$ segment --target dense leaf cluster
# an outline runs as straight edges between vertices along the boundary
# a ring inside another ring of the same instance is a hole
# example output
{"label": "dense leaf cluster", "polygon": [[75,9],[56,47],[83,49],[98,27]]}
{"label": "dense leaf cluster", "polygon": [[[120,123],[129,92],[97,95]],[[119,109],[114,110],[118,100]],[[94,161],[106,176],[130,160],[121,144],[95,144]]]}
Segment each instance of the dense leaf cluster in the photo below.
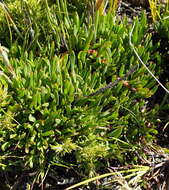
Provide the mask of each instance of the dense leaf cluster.
{"label": "dense leaf cluster", "polygon": [[[10,13],[13,23],[1,16],[1,21],[6,28],[5,36],[1,37],[1,44],[7,46],[9,50],[9,61],[17,77],[12,77],[7,67],[2,60],[0,67],[3,73],[0,78],[0,167],[4,170],[19,166],[23,170],[31,168],[39,173],[42,179],[47,168],[55,165],[76,168],[82,175],[93,176],[99,169],[107,167],[114,159],[121,163],[136,163],[138,159],[138,154],[142,154],[142,146],[152,142],[157,134],[156,127],[156,114],[159,106],[149,109],[148,104],[148,99],[154,95],[158,87],[146,70],[138,61],[129,45],[129,35],[132,25],[128,23],[127,17],[122,22],[111,13],[102,15],[98,12],[91,16],[82,15],[81,17],[75,12],[68,12],[66,1],[59,1],[49,4],[46,0],[44,5],[38,1],[23,1],[15,12]],[[146,17],[144,13],[139,18],[134,18],[135,28],[132,37],[132,41],[139,55],[143,61],[157,76],[160,72],[161,57],[157,50],[158,47],[152,45],[152,37],[149,31]],[[114,87],[96,96],[87,97],[92,93],[123,76],[135,65],[139,66],[125,81],[121,81]],[[17,16],[12,18],[12,13]],[[68,157],[74,158],[69,161]]]}

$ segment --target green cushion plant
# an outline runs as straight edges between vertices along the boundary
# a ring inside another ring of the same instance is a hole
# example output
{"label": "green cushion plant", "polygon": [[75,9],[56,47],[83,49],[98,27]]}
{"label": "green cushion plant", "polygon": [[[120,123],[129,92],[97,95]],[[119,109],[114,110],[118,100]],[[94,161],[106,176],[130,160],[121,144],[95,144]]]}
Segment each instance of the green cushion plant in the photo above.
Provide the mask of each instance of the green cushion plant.
{"label": "green cushion plant", "polygon": [[[146,70],[138,61],[129,45],[129,36],[132,26],[128,24],[127,18],[121,21],[110,13],[101,16],[97,11],[93,18],[81,17],[75,12],[68,14],[66,1],[50,5],[45,1],[46,5],[37,4],[38,10],[35,17],[29,3],[23,3],[17,14],[26,9],[29,14],[30,24],[26,29],[21,23],[21,18],[16,21],[21,36],[13,36],[10,41],[10,37],[6,37],[10,43],[9,51],[9,61],[17,77],[12,77],[3,61],[0,67],[3,73],[0,77],[0,117],[0,167],[4,170],[9,170],[13,167],[21,166],[21,171],[32,169],[38,172],[37,178],[44,179],[46,170],[53,166],[73,167],[83,176],[93,176],[102,168],[106,168],[114,159],[123,164],[128,164],[131,158],[133,164],[137,162],[137,154],[143,154],[142,146],[153,141],[157,132],[155,125],[158,106],[149,110],[147,103],[148,99],[155,93],[158,87]],[[138,53],[144,62],[157,76],[160,72],[160,56],[152,44],[151,34],[149,34],[146,16],[143,12],[140,18],[134,18],[135,28],[132,37],[132,41]],[[108,84],[125,75],[134,65],[138,67],[125,81],[121,81],[114,87],[103,92],[96,96],[88,96]],[[64,157],[73,156],[74,161],[68,163]],[[34,35],[32,40],[30,33],[33,29]],[[7,25],[6,21],[2,19],[3,23]],[[10,26],[11,32],[15,29]]]}

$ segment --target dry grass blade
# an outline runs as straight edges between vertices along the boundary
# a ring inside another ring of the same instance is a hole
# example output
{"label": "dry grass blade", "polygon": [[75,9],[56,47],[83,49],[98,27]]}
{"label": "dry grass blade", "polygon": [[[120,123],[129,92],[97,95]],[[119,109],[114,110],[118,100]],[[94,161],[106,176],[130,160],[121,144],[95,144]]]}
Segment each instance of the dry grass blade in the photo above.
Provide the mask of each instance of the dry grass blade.
{"label": "dry grass blade", "polygon": [[8,56],[8,51],[9,53],[8,49],[2,46],[1,45],[0,43],[0,55],[3,59],[4,64],[7,66],[8,70],[12,75],[15,79],[16,75],[12,66],[9,61]]}
{"label": "dry grass blade", "polygon": [[132,38],[133,31],[135,27],[135,23],[134,23],[131,31],[129,35],[129,42],[130,46],[132,49],[134,53],[138,59],[140,63],[144,66],[149,73],[157,82],[169,95],[169,91],[157,78],[156,76],[155,78],[155,76],[146,65],[142,60],[138,54],[133,44],[132,43],[131,36]]}
{"label": "dry grass blade", "polygon": [[5,4],[0,2],[0,6],[3,10],[6,16],[6,17],[13,26],[18,35],[21,39],[24,39],[21,33],[18,29],[16,25],[10,15]]}
{"label": "dry grass blade", "polygon": [[[113,176],[113,182],[116,182],[123,186],[124,184],[126,188],[123,190],[129,190],[130,188],[129,189],[129,184],[126,179],[130,179],[131,177],[135,176],[139,175],[139,176],[139,178],[145,174],[145,173],[149,171],[150,168],[147,166],[135,166],[134,168],[125,170],[117,171],[109,173],[103,174],[99,176],[94,177],[83,181],[73,185],[65,189],[68,190],[73,189],[83,185],[85,185],[91,182],[104,178],[108,177]],[[140,176],[139,174],[140,174],[141,171],[141,175]],[[122,175],[123,173],[124,175],[124,176]],[[120,175],[120,179],[119,177]],[[125,175],[126,174],[128,175]]]}
{"label": "dry grass blade", "polygon": [[98,10],[99,10],[102,5],[104,1],[105,0],[97,0],[95,5],[95,9]]}

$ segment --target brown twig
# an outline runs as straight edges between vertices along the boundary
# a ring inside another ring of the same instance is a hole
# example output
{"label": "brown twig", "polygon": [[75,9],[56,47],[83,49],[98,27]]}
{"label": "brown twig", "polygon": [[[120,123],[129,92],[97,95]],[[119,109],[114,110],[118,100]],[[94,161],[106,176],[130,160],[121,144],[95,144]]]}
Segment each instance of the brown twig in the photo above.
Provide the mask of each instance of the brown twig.
{"label": "brown twig", "polygon": [[138,66],[136,65],[130,69],[123,77],[119,78],[113,82],[112,82],[105,86],[101,88],[95,92],[85,96],[87,97],[91,97],[102,93],[106,90],[110,88],[112,88],[117,85],[120,81],[124,80],[130,75],[133,73],[134,73]]}

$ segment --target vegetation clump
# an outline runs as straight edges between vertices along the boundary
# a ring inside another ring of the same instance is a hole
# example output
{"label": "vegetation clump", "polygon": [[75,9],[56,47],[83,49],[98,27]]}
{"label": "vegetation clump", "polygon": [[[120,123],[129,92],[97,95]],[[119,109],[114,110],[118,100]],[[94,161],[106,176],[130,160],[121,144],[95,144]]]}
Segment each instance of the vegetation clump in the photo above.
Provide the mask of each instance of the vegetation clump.
{"label": "vegetation clump", "polygon": [[[23,187],[47,189],[51,186],[62,189],[89,177],[94,177],[90,180],[86,181],[67,189],[75,188],[95,180],[107,179],[100,188],[106,189],[115,183],[117,187],[124,186],[124,180],[130,179],[127,187],[147,187],[145,182],[139,180],[151,168],[147,165],[149,158],[148,150],[154,152],[153,148],[159,134],[158,127],[160,122],[165,124],[161,127],[167,128],[168,119],[159,119],[159,114],[163,110],[168,110],[167,77],[162,81],[166,89],[165,98],[161,101],[152,103],[160,89],[158,84],[150,74],[146,67],[158,78],[164,74],[163,66],[166,67],[167,51],[160,48],[164,37],[168,41],[168,11],[167,6],[164,14],[152,24],[154,31],[160,35],[160,39],[154,39],[154,33],[151,33],[146,15],[143,11],[140,16],[133,18],[131,24],[126,16],[121,20],[116,16],[111,3],[107,11],[103,14],[104,3],[95,9],[95,3],[79,2],[59,1],[54,2],[45,0],[44,2],[31,0],[23,1],[14,0],[6,3],[0,3],[1,8],[0,21],[4,27],[0,29],[0,40],[1,44],[0,51],[1,58],[0,67],[0,164],[1,171],[0,175],[1,179],[8,179],[5,183],[0,182],[0,186],[4,189]],[[117,172],[111,168],[120,168],[121,165],[130,169]],[[117,180],[112,180],[111,175],[118,177]],[[132,176],[136,176],[138,180],[134,181]],[[85,11],[78,13],[78,8]],[[64,183],[60,182],[63,175]],[[64,171],[66,175],[60,174]],[[132,165],[136,169],[131,169]],[[69,174],[70,170],[74,174]],[[143,160],[147,160],[146,164]]]}

